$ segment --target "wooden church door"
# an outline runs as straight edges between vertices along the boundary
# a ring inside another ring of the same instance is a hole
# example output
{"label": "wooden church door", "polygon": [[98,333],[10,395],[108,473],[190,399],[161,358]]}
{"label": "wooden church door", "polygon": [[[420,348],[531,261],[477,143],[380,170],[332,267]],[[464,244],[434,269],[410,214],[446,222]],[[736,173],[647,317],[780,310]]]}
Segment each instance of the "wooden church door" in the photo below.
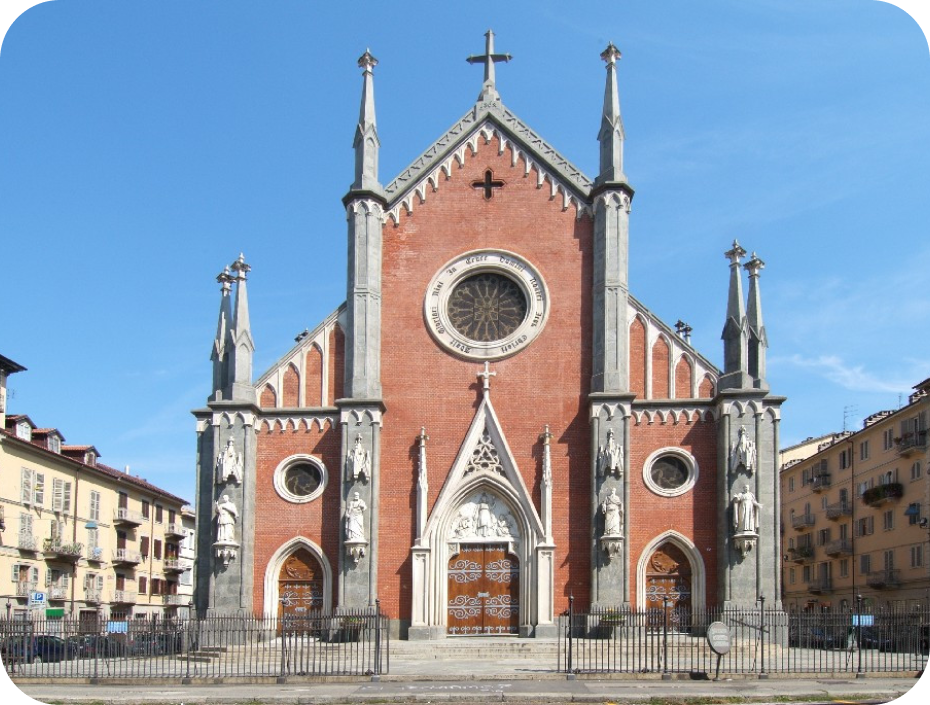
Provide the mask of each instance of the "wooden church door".
{"label": "wooden church door", "polygon": [[279,603],[278,616],[283,619],[290,620],[307,617],[312,610],[320,610],[323,606],[323,571],[317,560],[308,550],[300,548],[285,560],[280,572],[278,585]]}
{"label": "wooden church door", "polygon": [[502,635],[519,633],[519,563],[515,557],[508,555],[505,544],[461,545],[459,553],[450,560],[448,570],[448,634],[453,635]]}
{"label": "wooden church door", "polygon": [[687,629],[690,624],[692,585],[692,572],[690,562],[681,549],[671,543],[667,542],[657,548],[648,561],[646,568],[646,606],[652,613],[655,628],[663,628],[665,617],[661,610],[666,609],[669,628],[675,630]]}

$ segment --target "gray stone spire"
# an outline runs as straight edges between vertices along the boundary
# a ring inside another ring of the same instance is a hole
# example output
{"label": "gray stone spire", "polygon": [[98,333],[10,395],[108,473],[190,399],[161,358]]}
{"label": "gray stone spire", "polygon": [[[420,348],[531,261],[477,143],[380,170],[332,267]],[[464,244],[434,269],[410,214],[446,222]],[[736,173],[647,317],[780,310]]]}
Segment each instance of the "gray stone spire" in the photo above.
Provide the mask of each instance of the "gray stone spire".
{"label": "gray stone spire", "polygon": [[600,171],[596,180],[597,184],[608,182],[627,182],[623,169],[623,150],[625,135],[620,111],[619,94],[617,84],[616,63],[621,57],[621,53],[613,43],[609,43],[601,57],[607,64],[607,74],[602,119],[598,138],[600,145]]}
{"label": "gray stone spire", "polygon": [[358,59],[358,66],[363,69],[363,86],[358,123],[353,144],[355,151],[355,179],[351,187],[351,191],[368,191],[383,196],[383,190],[378,178],[378,163],[380,143],[377,133],[375,110],[373,78],[373,69],[379,62],[368,50]]}
{"label": "gray stone spire", "polygon": [[730,260],[730,280],[728,293],[727,316],[722,335],[724,343],[724,372],[719,381],[719,389],[744,389],[752,387],[748,362],[748,327],[742,290],[741,269],[741,261],[747,252],[734,240],[732,249],[723,254]]}
{"label": "gray stone spire", "polygon": [[500,97],[495,84],[495,62],[507,62],[513,57],[508,54],[494,54],[494,33],[490,29],[485,33],[486,41],[486,49],[484,55],[473,55],[466,58],[467,63],[481,63],[485,64],[483,86],[477,102],[494,101],[499,101]]}
{"label": "gray stone spire", "polygon": [[231,401],[256,402],[256,396],[252,382],[252,364],[254,345],[251,334],[246,282],[251,267],[245,262],[244,255],[240,254],[239,258],[230,266],[235,273],[236,293],[234,310],[227,338],[228,369],[227,386],[224,398]]}
{"label": "gray stone spire", "polygon": [[753,386],[762,390],[768,390],[768,385],[766,381],[766,350],[768,346],[765,328],[763,321],[759,283],[760,272],[766,264],[753,252],[751,258],[744,266],[749,276],[749,290],[747,310],[747,318],[749,334],[748,345],[748,371],[753,380]]}
{"label": "gray stone spire", "polygon": [[232,308],[230,294],[232,282],[236,280],[230,273],[229,267],[225,267],[223,271],[216,278],[217,282],[221,284],[221,301],[216,334],[211,352],[211,360],[213,364],[213,387],[210,400],[217,400],[222,398],[222,391],[227,386],[228,366],[227,336],[228,328],[232,319]]}

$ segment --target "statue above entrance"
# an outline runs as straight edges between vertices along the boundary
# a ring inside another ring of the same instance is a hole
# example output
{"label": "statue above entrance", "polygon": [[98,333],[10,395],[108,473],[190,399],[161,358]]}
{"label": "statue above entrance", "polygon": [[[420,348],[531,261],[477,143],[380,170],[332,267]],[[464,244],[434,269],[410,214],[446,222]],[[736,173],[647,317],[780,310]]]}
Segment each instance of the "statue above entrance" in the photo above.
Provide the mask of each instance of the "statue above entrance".
{"label": "statue above entrance", "polygon": [[508,509],[493,495],[485,491],[471,495],[460,507],[450,527],[448,538],[453,541],[486,540],[502,539],[508,541],[519,537],[519,529],[514,518]]}

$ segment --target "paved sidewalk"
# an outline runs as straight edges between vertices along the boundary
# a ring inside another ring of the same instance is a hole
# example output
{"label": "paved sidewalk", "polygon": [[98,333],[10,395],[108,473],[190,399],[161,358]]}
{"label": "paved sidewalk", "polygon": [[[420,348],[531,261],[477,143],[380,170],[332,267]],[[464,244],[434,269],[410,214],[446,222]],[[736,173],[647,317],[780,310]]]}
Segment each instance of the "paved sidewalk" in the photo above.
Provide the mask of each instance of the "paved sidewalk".
{"label": "paved sidewalk", "polygon": [[[410,679],[375,682],[297,683],[266,685],[228,683],[216,685],[115,685],[19,684],[24,693],[44,703],[113,703],[151,705],[166,703],[202,704],[269,703],[274,705],[323,703],[448,702],[474,702],[595,703],[618,702],[640,703],[718,697],[752,700],[817,699],[821,702],[855,699],[885,702],[908,692],[918,681],[913,678],[851,678],[833,679],[803,678],[742,679],[716,682],[710,681],[639,679],[607,680],[581,678],[574,680],[561,679],[529,680],[422,680]],[[930,692],[930,684],[922,682],[922,688]]]}

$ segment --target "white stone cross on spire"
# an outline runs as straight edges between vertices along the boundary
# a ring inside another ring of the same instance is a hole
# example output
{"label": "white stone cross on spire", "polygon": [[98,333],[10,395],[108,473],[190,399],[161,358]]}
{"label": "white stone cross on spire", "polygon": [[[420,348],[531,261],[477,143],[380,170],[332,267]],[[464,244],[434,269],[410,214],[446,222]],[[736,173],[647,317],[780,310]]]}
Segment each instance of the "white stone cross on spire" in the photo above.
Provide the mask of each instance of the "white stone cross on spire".
{"label": "white stone cross on spire", "polygon": [[483,382],[483,391],[486,396],[490,392],[490,378],[498,374],[495,372],[491,372],[489,368],[489,364],[486,360],[484,364],[484,369],[476,374],[477,377],[482,378]]}
{"label": "white stone cross on spire", "polygon": [[509,54],[494,54],[494,33],[489,29],[485,35],[486,39],[486,52],[482,55],[474,55],[467,57],[466,61],[471,64],[478,63],[485,63],[484,81],[482,92],[479,96],[479,100],[499,100],[500,98],[495,86],[495,71],[494,64],[497,62],[507,62],[513,57]]}

